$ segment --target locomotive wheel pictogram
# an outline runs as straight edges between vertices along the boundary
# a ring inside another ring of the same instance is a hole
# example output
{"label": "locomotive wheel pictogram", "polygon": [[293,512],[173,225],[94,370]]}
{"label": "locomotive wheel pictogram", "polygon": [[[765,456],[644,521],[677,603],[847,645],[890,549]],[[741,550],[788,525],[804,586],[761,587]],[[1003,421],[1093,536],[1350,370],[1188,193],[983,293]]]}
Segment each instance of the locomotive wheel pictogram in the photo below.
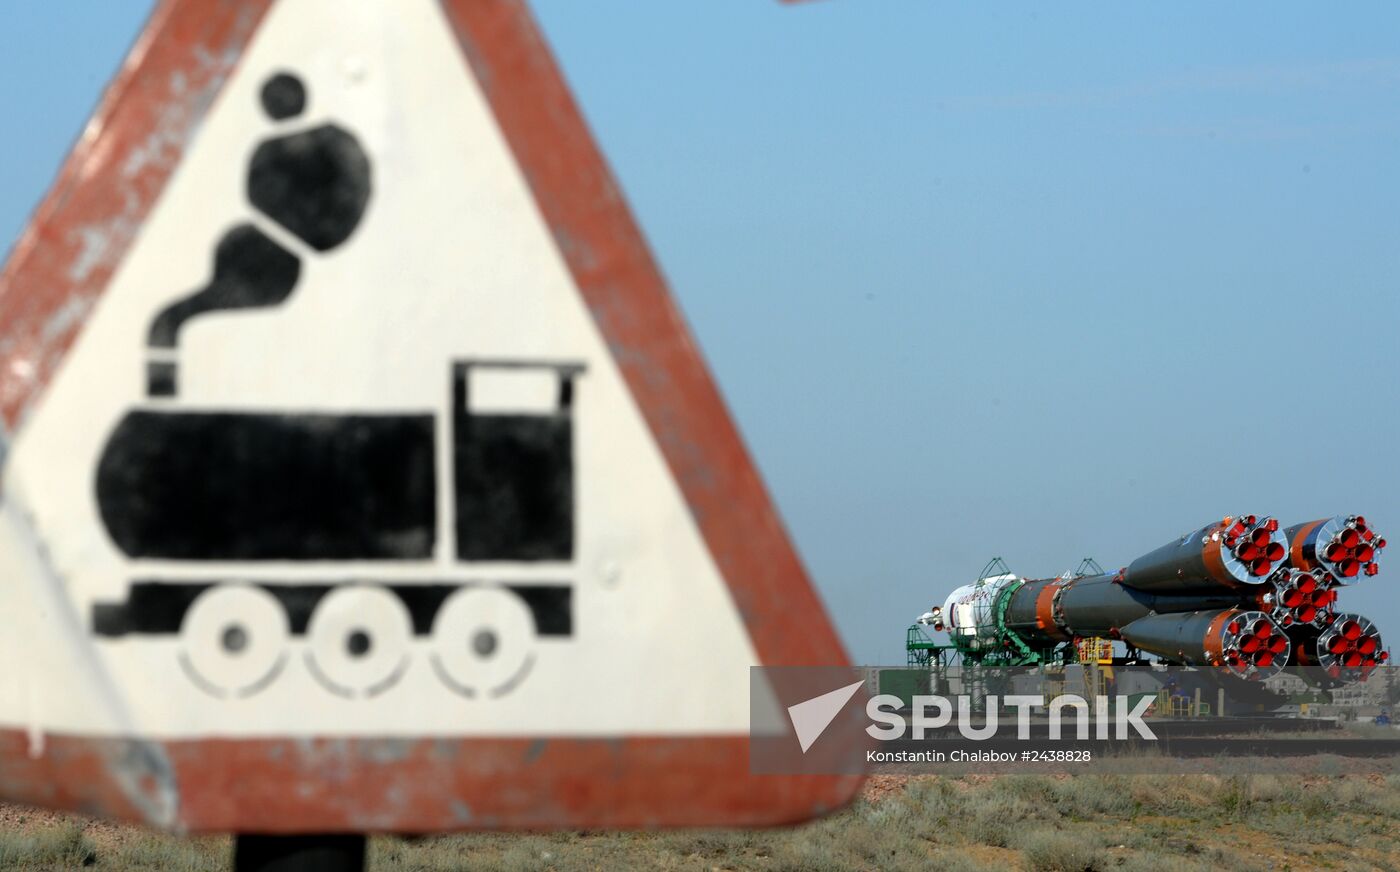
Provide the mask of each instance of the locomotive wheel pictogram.
{"label": "locomotive wheel pictogram", "polygon": [[220,697],[244,697],[254,694],[274,681],[285,665],[290,637],[287,616],[278,600],[263,589],[249,584],[223,583],[209,588],[197,597],[186,614],[180,630],[181,642],[180,661],[193,682],[213,695]]}
{"label": "locomotive wheel pictogram", "polygon": [[389,591],[374,585],[354,585],[336,588],[320,601],[312,615],[307,636],[306,663],[321,684],[333,692],[345,697],[373,697],[387,689],[400,679],[409,665],[413,632],[410,615],[401,601]]}
{"label": "locomotive wheel pictogram", "polygon": [[449,687],[466,696],[499,696],[509,692],[526,677],[534,659],[534,620],[528,608],[513,593],[497,588],[482,587],[460,589],[445,602],[435,621],[433,629],[433,662],[438,674]]}

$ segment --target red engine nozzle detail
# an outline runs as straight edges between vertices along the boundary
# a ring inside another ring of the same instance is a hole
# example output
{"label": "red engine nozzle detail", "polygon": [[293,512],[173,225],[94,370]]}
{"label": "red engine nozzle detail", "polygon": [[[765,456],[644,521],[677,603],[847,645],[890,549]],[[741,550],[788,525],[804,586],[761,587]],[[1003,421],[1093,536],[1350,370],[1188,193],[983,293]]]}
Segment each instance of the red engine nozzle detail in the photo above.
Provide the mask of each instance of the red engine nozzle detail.
{"label": "red engine nozzle detail", "polygon": [[1310,652],[1303,658],[1306,662],[1320,666],[1325,673],[1333,679],[1346,682],[1364,680],[1376,666],[1388,659],[1388,652],[1384,652],[1380,633],[1370,620],[1358,614],[1343,614],[1320,633]]}
{"label": "red engine nozzle detail", "polygon": [[1307,572],[1289,567],[1284,567],[1273,574],[1269,579],[1273,589],[1270,595],[1258,597],[1258,601],[1268,614],[1283,627],[1302,625],[1319,627],[1327,625],[1330,615],[1329,606],[1336,597],[1331,576],[1322,570]]}
{"label": "red engine nozzle detail", "polygon": [[[1287,557],[1286,537],[1280,532],[1278,520],[1268,517],[1261,519],[1252,514],[1239,517],[1226,517],[1212,535],[1212,540],[1218,536],[1223,543],[1224,570],[1237,582],[1253,583],[1270,575],[1278,563]],[[1230,583],[1226,578],[1220,578],[1221,583]]]}
{"label": "red engine nozzle detail", "polygon": [[1217,645],[1224,665],[1230,671],[1247,678],[1261,680],[1275,674],[1284,667],[1291,652],[1291,642],[1278,621],[1263,612],[1242,612],[1220,629],[1216,638],[1212,639],[1208,633],[1204,648],[1208,653]]}
{"label": "red engine nozzle detail", "polygon": [[1289,561],[1293,567],[1308,570],[1319,568],[1327,570],[1339,583],[1350,584],[1362,577],[1371,577],[1379,573],[1378,558],[1385,545],[1385,539],[1378,535],[1363,516],[1351,515],[1309,522],[1289,529],[1287,533],[1292,542]]}

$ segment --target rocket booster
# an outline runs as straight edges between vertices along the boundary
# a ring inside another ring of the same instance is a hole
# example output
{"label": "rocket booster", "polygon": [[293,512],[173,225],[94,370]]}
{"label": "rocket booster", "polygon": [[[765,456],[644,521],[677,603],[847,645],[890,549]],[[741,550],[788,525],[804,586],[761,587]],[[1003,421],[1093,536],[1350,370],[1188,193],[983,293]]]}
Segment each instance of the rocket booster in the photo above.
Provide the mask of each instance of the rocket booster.
{"label": "rocket booster", "polygon": [[1247,514],[1230,516],[1203,526],[1140,557],[1115,573],[1027,579],[1007,573],[960,587],[920,621],[950,632],[954,645],[971,657],[1032,655],[1081,637],[1113,638],[1166,659],[1215,669],[1248,679],[1265,679],[1288,665],[1308,666],[1337,683],[1363,678],[1389,655],[1381,649],[1379,632],[1362,616],[1336,614],[1337,588],[1376,574],[1384,541],[1360,515],[1340,516],[1284,528],[1275,518]]}
{"label": "rocket booster", "polygon": [[1287,555],[1287,538],[1276,519],[1246,515],[1226,518],[1219,522],[1207,525],[1136,559],[1123,570],[1123,583],[1136,589],[1163,592],[1224,588],[1242,588],[1261,584]]}
{"label": "rocket booster", "polygon": [[1222,669],[1244,678],[1262,679],[1281,671],[1287,663],[1292,644],[1282,628],[1270,617],[1262,612],[1229,608],[1210,611],[1150,615],[1132,622],[1121,629],[1121,638],[1138,648],[1172,660],[1177,660],[1192,665]]}

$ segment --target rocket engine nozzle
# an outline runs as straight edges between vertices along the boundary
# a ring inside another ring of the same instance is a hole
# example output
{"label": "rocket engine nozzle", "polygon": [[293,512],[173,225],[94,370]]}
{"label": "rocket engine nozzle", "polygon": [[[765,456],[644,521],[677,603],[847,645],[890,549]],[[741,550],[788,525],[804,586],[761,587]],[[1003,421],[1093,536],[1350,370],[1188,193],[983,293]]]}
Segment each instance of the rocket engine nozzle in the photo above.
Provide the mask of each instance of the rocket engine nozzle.
{"label": "rocket engine nozzle", "polygon": [[1319,668],[1330,680],[1341,683],[1351,683],[1365,680],[1375,668],[1388,660],[1390,654],[1384,650],[1380,632],[1368,618],[1354,613],[1337,614],[1328,627],[1299,638],[1297,659],[1302,666]]}
{"label": "rocket engine nozzle", "polygon": [[1257,595],[1256,600],[1262,610],[1266,611],[1283,627],[1305,626],[1326,627],[1335,617],[1332,607],[1337,597],[1336,582],[1330,574],[1320,569],[1309,571],[1287,567],[1276,570],[1269,580],[1268,589]]}
{"label": "rocket engine nozzle", "polygon": [[1289,561],[1292,566],[1306,570],[1320,569],[1330,574],[1338,584],[1349,585],[1379,572],[1378,558],[1387,541],[1378,534],[1361,515],[1350,515],[1312,521],[1289,528],[1286,532],[1291,542]]}

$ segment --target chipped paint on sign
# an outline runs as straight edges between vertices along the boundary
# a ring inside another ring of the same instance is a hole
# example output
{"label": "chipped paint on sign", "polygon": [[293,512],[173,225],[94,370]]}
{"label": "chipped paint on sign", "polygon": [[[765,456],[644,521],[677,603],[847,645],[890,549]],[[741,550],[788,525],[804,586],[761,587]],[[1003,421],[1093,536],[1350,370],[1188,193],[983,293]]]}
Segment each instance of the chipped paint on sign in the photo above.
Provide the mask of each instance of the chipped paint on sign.
{"label": "chipped paint on sign", "polygon": [[168,0],[159,6],[80,137],[51,190],[16,243],[0,277],[0,324],[4,324],[6,344],[0,351],[0,371],[11,376],[0,381],[0,422],[18,432],[44,385],[51,379],[85,318],[126,253],[212,101],[220,91],[271,0],[215,0],[190,5]]}

